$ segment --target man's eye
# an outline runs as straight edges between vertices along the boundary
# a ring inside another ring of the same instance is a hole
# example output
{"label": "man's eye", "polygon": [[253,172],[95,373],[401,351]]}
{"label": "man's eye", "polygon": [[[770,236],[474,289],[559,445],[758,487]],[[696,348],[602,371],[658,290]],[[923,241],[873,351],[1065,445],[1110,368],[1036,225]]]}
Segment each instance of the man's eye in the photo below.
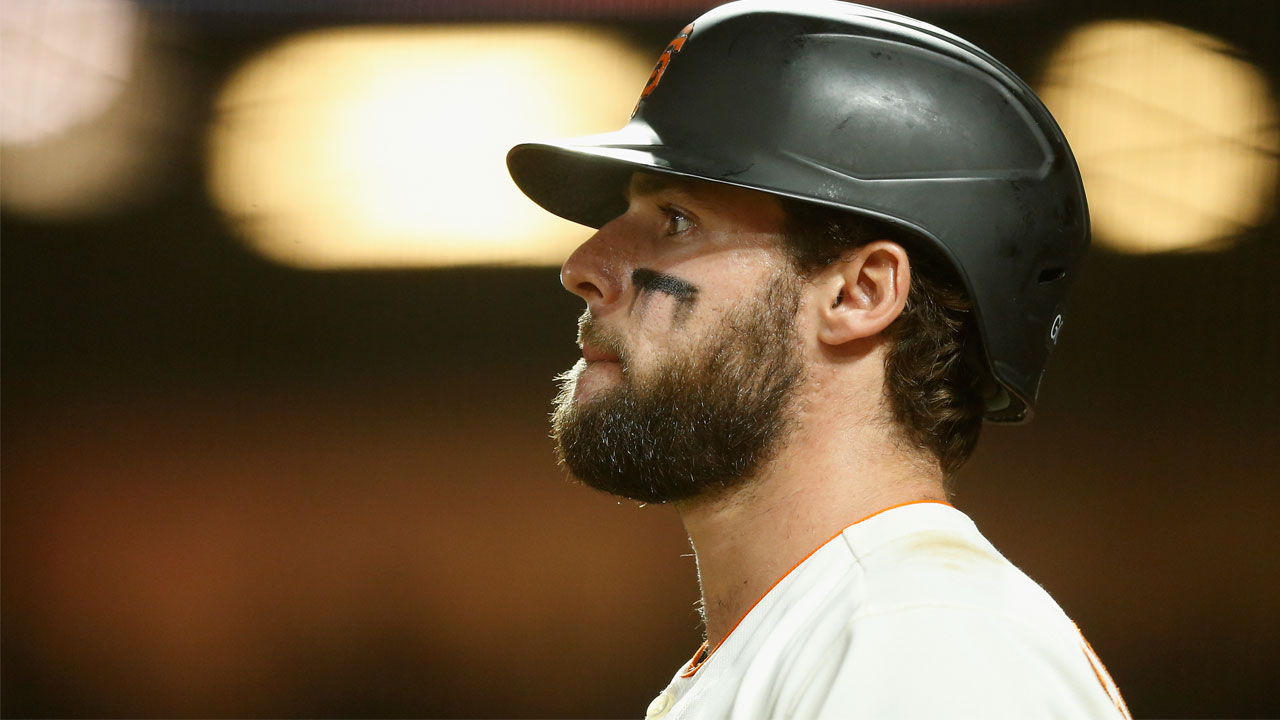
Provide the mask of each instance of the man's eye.
{"label": "man's eye", "polygon": [[667,209],[668,216],[667,235],[674,235],[682,233],[693,227],[692,221],[682,212],[676,209]]}

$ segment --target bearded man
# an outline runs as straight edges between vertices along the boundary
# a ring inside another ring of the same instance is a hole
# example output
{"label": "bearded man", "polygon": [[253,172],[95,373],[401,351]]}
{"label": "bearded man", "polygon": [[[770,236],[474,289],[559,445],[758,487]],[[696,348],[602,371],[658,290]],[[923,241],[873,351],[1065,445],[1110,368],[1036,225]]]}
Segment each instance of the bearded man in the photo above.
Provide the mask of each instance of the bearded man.
{"label": "bearded man", "polygon": [[513,179],[532,199],[554,213],[599,229],[563,264],[561,282],[588,306],[578,326],[583,359],[562,377],[552,425],[561,460],[583,483],[623,497],[677,508],[697,556],[706,641],[649,707],[648,718],[883,717],[957,718],[1128,717],[1119,693],[1077,629],[1047,593],[1006,560],[948,500],[951,480],[974,449],[983,422],[1028,419],[1048,357],[1062,327],[1066,293],[1089,239],[1080,175],[1060,130],[1030,89],[991,57],[961,39],[909,18],[832,0],[781,3],[746,0],[719,7],[689,24],[663,52],[628,126],[615,133],[565,142],[519,145],[507,157]]}

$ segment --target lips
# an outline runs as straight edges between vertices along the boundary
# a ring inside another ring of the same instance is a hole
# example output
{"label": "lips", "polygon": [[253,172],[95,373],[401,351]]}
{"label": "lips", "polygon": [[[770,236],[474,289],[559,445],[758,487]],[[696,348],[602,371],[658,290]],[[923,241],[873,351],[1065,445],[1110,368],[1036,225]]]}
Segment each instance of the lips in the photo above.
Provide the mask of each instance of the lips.
{"label": "lips", "polygon": [[595,346],[584,344],[582,348],[582,356],[587,363],[604,362],[619,362],[619,356],[616,354]]}

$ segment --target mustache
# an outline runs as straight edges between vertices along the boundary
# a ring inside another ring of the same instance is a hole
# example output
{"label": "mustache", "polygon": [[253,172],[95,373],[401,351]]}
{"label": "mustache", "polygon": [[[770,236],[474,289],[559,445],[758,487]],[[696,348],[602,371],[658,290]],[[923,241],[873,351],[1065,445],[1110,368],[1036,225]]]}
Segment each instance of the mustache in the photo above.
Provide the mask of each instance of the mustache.
{"label": "mustache", "polygon": [[580,316],[578,322],[577,343],[580,348],[584,345],[590,345],[618,356],[623,368],[627,368],[629,357],[629,350],[620,335],[601,326],[593,318],[589,309]]}

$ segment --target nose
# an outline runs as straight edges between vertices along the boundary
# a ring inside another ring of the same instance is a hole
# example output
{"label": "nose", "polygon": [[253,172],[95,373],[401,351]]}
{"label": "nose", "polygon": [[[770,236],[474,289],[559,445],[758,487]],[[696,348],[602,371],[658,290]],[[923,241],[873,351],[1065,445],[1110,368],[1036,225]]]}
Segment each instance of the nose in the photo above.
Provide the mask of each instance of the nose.
{"label": "nose", "polygon": [[595,308],[609,305],[618,299],[624,291],[624,279],[622,267],[625,263],[622,253],[624,248],[618,236],[618,220],[614,220],[601,228],[590,238],[576,249],[564,263],[560,275],[561,282],[565,289],[585,300],[590,307]]}

